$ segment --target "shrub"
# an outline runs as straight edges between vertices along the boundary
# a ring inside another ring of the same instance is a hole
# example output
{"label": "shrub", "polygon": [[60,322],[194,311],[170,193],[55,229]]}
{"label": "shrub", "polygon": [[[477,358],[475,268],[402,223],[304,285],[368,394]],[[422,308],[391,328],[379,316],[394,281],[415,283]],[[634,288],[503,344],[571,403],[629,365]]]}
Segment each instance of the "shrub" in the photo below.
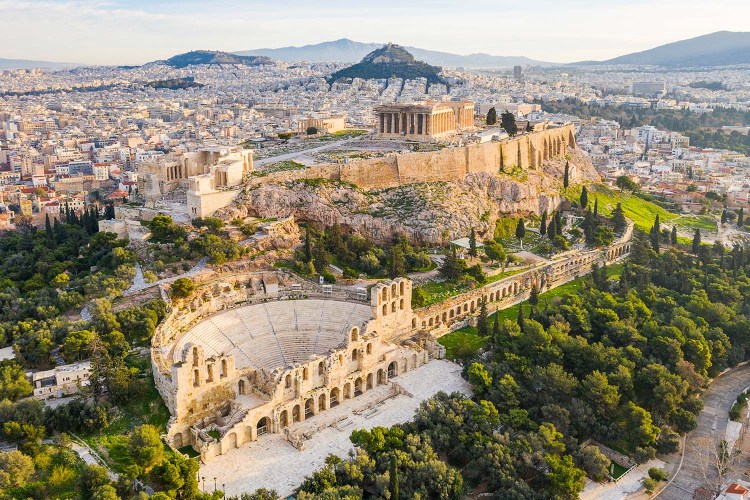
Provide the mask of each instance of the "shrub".
{"label": "shrub", "polygon": [[650,478],[656,481],[665,481],[667,477],[666,478],[666,474],[663,469],[662,469],[658,467],[653,467],[648,470],[648,474]]}

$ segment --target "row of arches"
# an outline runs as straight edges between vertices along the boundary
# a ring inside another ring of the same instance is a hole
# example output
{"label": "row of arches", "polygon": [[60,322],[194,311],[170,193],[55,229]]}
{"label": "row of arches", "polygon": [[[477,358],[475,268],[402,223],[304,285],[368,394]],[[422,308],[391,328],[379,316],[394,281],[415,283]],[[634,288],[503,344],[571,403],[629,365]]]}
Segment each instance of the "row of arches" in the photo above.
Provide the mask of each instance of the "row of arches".
{"label": "row of arches", "polygon": [[611,261],[616,259],[629,253],[630,251],[630,244],[626,245],[623,245],[614,249],[609,250],[607,254],[608,261]]}

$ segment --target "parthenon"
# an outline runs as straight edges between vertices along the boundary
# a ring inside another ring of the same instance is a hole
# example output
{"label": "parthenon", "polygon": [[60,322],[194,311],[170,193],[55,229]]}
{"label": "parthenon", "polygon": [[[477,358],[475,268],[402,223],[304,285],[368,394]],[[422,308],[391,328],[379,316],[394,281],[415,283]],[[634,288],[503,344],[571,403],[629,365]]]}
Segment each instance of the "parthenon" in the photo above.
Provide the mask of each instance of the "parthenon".
{"label": "parthenon", "polygon": [[408,104],[391,104],[378,106],[375,110],[378,115],[378,132],[381,137],[388,138],[405,138],[419,140],[429,140],[447,136],[474,127],[474,103],[470,101],[444,101],[440,102],[432,101]]}

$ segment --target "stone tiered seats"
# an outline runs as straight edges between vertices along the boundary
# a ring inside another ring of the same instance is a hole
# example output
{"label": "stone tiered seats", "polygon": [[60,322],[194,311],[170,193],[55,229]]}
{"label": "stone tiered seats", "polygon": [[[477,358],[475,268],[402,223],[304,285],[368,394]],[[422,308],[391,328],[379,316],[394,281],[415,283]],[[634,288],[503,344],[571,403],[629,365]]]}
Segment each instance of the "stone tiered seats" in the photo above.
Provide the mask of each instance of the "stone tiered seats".
{"label": "stone tiered seats", "polygon": [[190,343],[203,346],[206,357],[224,354],[232,355],[235,359],[235,366],[239,369],[252,366],[270,371],[308,360],[316,354],[324,354],[346,343],[350,331],[353,326],[361,328],[370,318],[371,311],[368,305],[341,301],[316,299],[271,302],[246,306],[216,314],[197,324],[177,341],[174,352],[175,361],[179,360],[183,349]]}

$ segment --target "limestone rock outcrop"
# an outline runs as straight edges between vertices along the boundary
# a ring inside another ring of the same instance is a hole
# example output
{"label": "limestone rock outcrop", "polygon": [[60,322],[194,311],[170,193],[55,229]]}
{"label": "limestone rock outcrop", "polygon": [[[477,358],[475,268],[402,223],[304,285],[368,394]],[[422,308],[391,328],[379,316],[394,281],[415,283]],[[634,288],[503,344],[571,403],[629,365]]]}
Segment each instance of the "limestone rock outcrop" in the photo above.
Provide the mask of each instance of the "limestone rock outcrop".
{"label": "limestone rock outcrop", "polygon": [[[280,217],[292,215],[299,221],[309,221],[327,225],[340,224],[367,235],[377,241],[386,241],[398,234],[404,234],[414,241],[430,243],[442,243],[453,238],[465,236],[473,226],[481,236],[490,236],[499,217],[538,214],[545,210],[552,211],[560,204],[561,198],[565,158],[548,160],[541,168],[525,169],[518,168],[506,173],[469,173],[460,181],[406,184],[388,189],[366,191],[348,183],[325,179],[302,179],[265,183],[253,186],[237,198],[236,202],[218,215],[229,219],[249,215],[261,217]],[[598,179],[598,174],[588,158],[579,150],[570,148],[566,156],[570,166],[570,184],[587,183]]]}

